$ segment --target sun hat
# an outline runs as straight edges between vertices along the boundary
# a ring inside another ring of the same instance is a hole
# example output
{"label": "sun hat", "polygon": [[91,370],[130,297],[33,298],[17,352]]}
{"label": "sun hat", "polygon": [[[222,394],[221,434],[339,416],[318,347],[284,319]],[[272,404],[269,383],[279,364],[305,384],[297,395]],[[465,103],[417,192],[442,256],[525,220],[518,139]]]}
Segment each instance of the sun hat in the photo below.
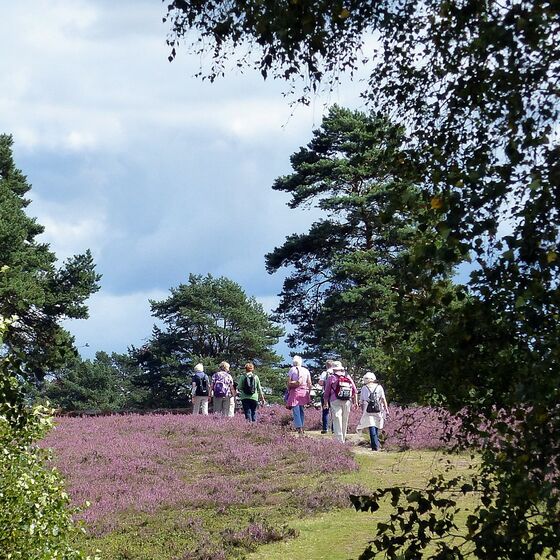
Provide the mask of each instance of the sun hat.
{"label": "sun hat", "polygon": [[197,372],[202,372],[204,371],[204,367],[203,364],[199,363],[194,366],[194,371]]}
{"label": "sun hat", "polygon": [[345,369],[340,361],[334,361],[332,365],[332,371],[344,371],[344,369]]}
{"label": "sun hat", "polygon": [[362,383],[365,384],[376,382],[376,377],[374,373],[370,371],[367,371],[362,380]]}

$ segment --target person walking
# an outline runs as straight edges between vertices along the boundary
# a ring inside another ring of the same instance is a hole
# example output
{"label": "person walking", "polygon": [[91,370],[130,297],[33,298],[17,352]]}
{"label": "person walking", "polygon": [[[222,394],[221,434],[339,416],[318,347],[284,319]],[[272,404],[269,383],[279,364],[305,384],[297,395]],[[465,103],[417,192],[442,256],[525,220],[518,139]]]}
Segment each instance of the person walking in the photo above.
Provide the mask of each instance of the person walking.
{"label": "person walking", "polygon": [[239,376],[237,383],[237,389],[246,419],[251,422],[256,422],[257,418],[257,408],[260,400],[261,405],[265,405],[265,400],[260,381],[258,376],[254,372],[254,365],[248,362],[245,366],[245,373]]}
{"label": "person walking", "polygon": [[211,395],[213,399],[213,412],[221,414],[228,417],[234,416],[235,405],[234,400],[236,392],[235,391],[233,379],[229,372],[230,364],[224,361],[219,364],[219,371],[212,376],[211,385]]}
{"label": "person walking", "polygon": [[320,374],[319,378],[318,383],[322,390],[321,399],[322,419],[322,425],[321,434],[327,434],[330,425],[331,431],[332,433],[332,420],[330,423],[329,420],[330,412],[328,407],[325,407],[324,391],[325,385],[327,379],[332,373],[332,366],[335,361],[330,359],[325,361],[325,370]]}
{"label": "person walking", "polygon": [[383,387],[377,381],[374,372],[367,372],[362,379],[362,386],[359,399],[362,406],[362,416],[356,429],[357,433],[367,428],[369,431],[371,447],[372,451],[380,451],[379,432],[384,426],[384,419],[388,414],[388,407]]}
{"label": "person walking", "polygon": [[327,379],[325,383],[324,406],[330,409],[331,416],[333,424],[335,438],[340,442],[344,443],[346,439],[350,411],[352,404],[358,407],[356,386],[353,380],[345,370],[340,361],[334,361],[332,368],[332,373]]}
{"label": "person walking", "polygon": [[302,365],[302,358],[299,356],[294,356],[292,362],[292,367],[289,371],[287,380],[288,394],[286,404],[292,411],[294,425],[298,433],[304,434],[304,407],[310,403],[310,392],[312,384],[309,370]]}
{"label": "person walking", "polygon": [[192,392],[193,414],[197,414],[208,415],[209,393],[209,385],[210,385],[208,376],[204,372],[204,365],[200,363],[195,365],[192,377]]}

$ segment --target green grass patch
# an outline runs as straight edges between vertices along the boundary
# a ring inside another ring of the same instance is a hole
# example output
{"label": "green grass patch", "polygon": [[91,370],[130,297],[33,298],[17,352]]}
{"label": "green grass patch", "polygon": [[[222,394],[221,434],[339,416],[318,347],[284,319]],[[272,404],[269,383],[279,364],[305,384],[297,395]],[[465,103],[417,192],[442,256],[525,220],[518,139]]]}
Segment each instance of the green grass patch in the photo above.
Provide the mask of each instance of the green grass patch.
{"label": "green grass patch", "polygon": [[[299,535],[292,540],[273,543],[261,546],[256,552],[248,555],[248,560],[322,560],[345,560],[359,557],[375,534],[377,523],[387,521],[392,510],[389,502],[384,502],[378,512],[357,512],[351,507],[321,514],[310,518],[291,521],[288,526],[299,529]],[[340,481],[359,484],[371,490],[389,486],[411,486],[421,488],[434,474],[442,471],[450,462],[453,469],[453,474],[463,473],[467,474],[472,461],[468,455],[449,456],[441,452],[429,451],[410,451],[398,453],[359,454],[356,458],[360,466],[359,471],[340,475]],[[457,520],[460,530],[464,529],[464,525],[469,511],[475,506],[476,500],[472,497],[457,498],[463,508]]]}

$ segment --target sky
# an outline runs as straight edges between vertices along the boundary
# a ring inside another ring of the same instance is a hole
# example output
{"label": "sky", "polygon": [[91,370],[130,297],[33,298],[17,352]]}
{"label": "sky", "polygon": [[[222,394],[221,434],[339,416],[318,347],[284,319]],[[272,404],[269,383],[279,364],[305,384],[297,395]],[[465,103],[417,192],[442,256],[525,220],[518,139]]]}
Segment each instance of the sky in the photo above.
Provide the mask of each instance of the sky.
{"label": "sky", "polygon": [[225,276],[239,283],[249,296],[255,296],[268,311],[276,306],[284,275],[267,275],[263,256],[282,243],[287,234],[306,231],[317,216],[312,210],[292,210],[287,207],[288,195],[271,190],[275,178],[290,172],[289,156],[308,141],[328,106],[334,103],[360,109],[359,84],[349,83],[326,96],[313,98],[310,107],[291,107],[283,83],[263,81],[258,73],[233,71],[212,85],[193,76],[204,62],[181,51],[174,63],[168,63],[167,26],[162,21],[166,4],[156,0],[0,0],[0,132],[14,135],[14,159],[31,184],[29,214],[46,228],[42,237],[61,260],[90,248],[102,279],[100,291],[89,299],[90,319],[65,322],[84,358],[92,358],[97,350],[125,352],[130,345],[141,346],[150,336],[153,323],[148,301],[166,299],[171,288],[187,281],[189,273]]}

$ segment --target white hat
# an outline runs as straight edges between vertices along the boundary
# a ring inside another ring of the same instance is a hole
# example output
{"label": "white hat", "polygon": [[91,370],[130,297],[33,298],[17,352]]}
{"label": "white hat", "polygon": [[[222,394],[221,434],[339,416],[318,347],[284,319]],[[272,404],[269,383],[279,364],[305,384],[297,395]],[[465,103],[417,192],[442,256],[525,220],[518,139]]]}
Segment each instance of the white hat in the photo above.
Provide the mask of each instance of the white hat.
{"label": "white hat", "polygon": [[332,370],[335,371],[344,371],[344,369],[345,369],[340,361],[334,361],[332,366]]}
{"label": "white hat", "polygon": [[199,363],[194,366],[194,371],[197,372],[202,372],[204,371],[204,367],[203,364]]}
{"label": "white hat", "polygon": [[362,380],[362,383],[365,384],[376,382],[376,377],[374,373],[369,371],[367,371]]}

